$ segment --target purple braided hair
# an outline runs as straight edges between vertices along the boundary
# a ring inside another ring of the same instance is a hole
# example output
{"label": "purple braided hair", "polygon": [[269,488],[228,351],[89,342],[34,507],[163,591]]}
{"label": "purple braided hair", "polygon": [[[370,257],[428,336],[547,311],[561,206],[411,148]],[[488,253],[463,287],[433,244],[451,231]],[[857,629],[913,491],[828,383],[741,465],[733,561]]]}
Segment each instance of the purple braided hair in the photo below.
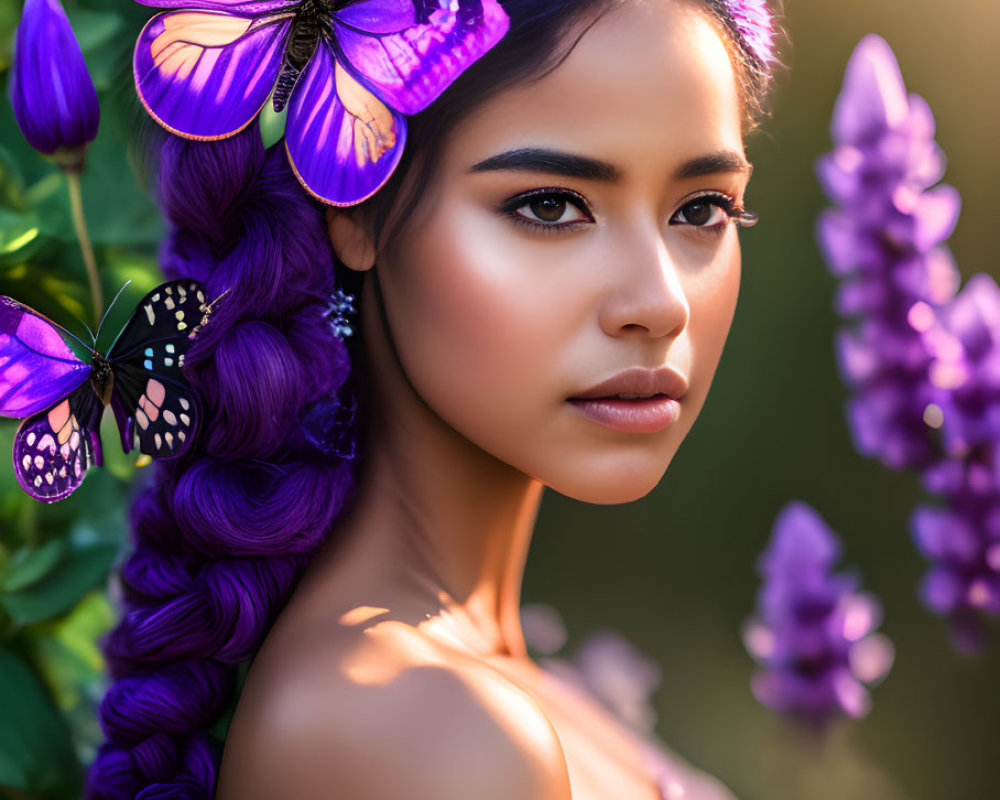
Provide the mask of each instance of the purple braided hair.
{"label": "purple braided hair", "polygon": [[208,144],[167,137],[160,152],[159,199],[172,228],[161,253],[166,276],[198,278],[213,297],[229,291],[187,355],[187,375],[202,395],[209,424],[183,459],[159,464],[154,480],[137,496],[131,515],[134,550],[121,571],[125,605],[122,621],[104,644],[113,683],[100,708],[100,722],[107,738],[89,774],[86,797],[101,798],[211,797],[219,752],[206,730],[233,700],[237,665],[253,655],[308,559],[338,515],[352,484],[349,463],[300,447],[297,422],[312,403],[331,397],[345,380],[349,367],[344,344],[332,334],[324,315],[333,280],[333,260],[321,210],[301,191],[280,146],[264,151],[256,126],[230,140]]}
{"label": "purple braided hair", "polygon": [[[131,507],[132,552],[121,571],[124,615],[104,645],[113,683],[99,710],[106,741],[87,775],[87,800],[211,799],[221,750],[210,731],[235,701],[239,666],[254,655],[305,566],[344,508],[353,484],[350,464],[336,455],[354,453],[353,431],[331,431],[330,420],[343,416],[338,393],[350,373],[348,353],[324,316],[334,285],[334,264],[322,209],[303,191],[288,165],[282,144],[265,151],[256,124],[239,135],[217,142],[195,142],[166,136],[159,151],[158,200],[172,228],[160,252],[166,277],[190,277],[205,283],[210,297],[224,295],[186,356],[186,374],[203,398],[205,426],[183,458],[159,464]],[[554,54],[566,22],[603,5],[601,0],[502,0],[513,24],[506,39],[457,81],[425,114],[411,118],[410,142],[426,156],[419,169],[430,170],[443,131],[494,91],[532,75]],[[759,109],[773,59],[769,17],[763,0],[700,0],[724,24],[734,43],[747,109]],[[401,166],[385,189],[368,202],[375,220],[384,220],[405,171]],[[323,429],[318,436],[306,427],[318,419]],[[335,447],[315,447],[316,441],[335,442]]]}

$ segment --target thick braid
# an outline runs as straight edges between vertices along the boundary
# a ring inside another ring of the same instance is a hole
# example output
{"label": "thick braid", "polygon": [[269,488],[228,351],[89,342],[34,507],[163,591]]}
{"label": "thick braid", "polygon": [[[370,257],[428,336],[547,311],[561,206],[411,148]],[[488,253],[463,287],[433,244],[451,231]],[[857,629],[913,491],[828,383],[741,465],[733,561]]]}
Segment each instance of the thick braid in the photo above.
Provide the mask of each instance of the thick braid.
{"label": "thick braid", "polygon": [[122,569],[123,616],[104,644],[113,683],[100,708],[100,720],[107,739],[88,775],[87,798],[211,798],[220,748],[207,732],[233,700],[236,666],[254,654],[304,566],[339,514],[352,482],[348,463],[303,446],[299,422],[312,403],[331,398],[350,370],[346,350],[332,332],[323,312],[333,285],[333,263],[322,212],[298,185],[280,146],[265,152],[255,126],[230,140],[203,144],[170,137],[163,142],[159,162],[159,200],[172,229],[160,254],[166,276],[201,280],[210,298],[222,297],[186,355],[185,372],[203,399],[198,439],[181,459],[157,464],[153,480],[138,494],[131,511],[133,550]]}

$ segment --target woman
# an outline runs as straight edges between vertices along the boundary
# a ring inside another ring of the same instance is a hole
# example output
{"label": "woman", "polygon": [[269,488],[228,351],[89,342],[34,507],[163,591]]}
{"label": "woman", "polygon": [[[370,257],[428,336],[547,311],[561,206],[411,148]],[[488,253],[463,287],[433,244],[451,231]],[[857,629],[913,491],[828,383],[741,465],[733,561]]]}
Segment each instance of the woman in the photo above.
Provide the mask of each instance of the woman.
{"label": "woman", "polygon": [[[131,610],[106,644],[115,683],[101,709],[108,740],[89,778],[91,797],[217,796],[220,800],[297,797],[586,800],[729,796],[717,783],[651,753],[586,697],[537,668],[527,657],[518,619],[520,579],[543,486],[587,502],[624,503],[656,486],[704,402],[734,311],[741,267],[736,227],[755,220],[742,206],[750,169],[742,137],[760,104],[770,52],[767,13],[754,0],[510,0],[508,36],[411,123],[407,151],[390,184],[361,206],[321,211],[294,182],[280,147],[264,152],[255,129],[220,143],[165,142],[160,163],[161,202],[174,227],[164,250],[164,272],[205,280],[212,295],[231,290],[188,354],[188,371],[209,404],[207,435],[137,501],[132,518],[137,548],[122,572]],[[325,421],[350,403],[328,401],[346,376],[344,349],[318,310],[330,294],[330,245],[339,261],[338,280],[360,289],[354,375],[364,424],[352,500],[344,513],[353,447]],[[232,664],[254,657],[230,727],[216,783],[210,728],[232,694]],[[309,564],[286,606],[281,604],[305,562]]]}

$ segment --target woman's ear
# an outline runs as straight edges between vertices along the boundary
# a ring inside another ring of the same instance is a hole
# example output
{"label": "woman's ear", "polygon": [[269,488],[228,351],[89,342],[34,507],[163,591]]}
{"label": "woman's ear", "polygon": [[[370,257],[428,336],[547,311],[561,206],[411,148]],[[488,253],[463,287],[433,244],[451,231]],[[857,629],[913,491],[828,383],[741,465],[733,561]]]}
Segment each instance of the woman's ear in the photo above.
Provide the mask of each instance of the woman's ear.
{"label": "woman's ear", "polygon": [[374,240],[362,215],[352,208],[328,207],[326,213],[328,232],[334,251],[341,262],[351,269],[357,271],[365,271],[371,269],[375,262],[375,249]]}

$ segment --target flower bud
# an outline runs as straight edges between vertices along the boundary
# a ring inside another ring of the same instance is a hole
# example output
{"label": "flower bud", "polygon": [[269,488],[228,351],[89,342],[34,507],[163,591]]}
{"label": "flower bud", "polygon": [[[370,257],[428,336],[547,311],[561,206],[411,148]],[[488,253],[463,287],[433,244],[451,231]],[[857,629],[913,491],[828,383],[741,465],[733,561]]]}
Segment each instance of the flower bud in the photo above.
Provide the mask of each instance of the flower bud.
{"label": "flower bud", "polygon": [[95,88],[85,65],[81,51],[64,11],[58,0],[26,0],[17,32],[10,82],[10,98],[18,125],[28,142],[41,153],[52,156],[66,171],[79,171],[82,167],[86,145],[96,137],[99,119],[99,108]]}

